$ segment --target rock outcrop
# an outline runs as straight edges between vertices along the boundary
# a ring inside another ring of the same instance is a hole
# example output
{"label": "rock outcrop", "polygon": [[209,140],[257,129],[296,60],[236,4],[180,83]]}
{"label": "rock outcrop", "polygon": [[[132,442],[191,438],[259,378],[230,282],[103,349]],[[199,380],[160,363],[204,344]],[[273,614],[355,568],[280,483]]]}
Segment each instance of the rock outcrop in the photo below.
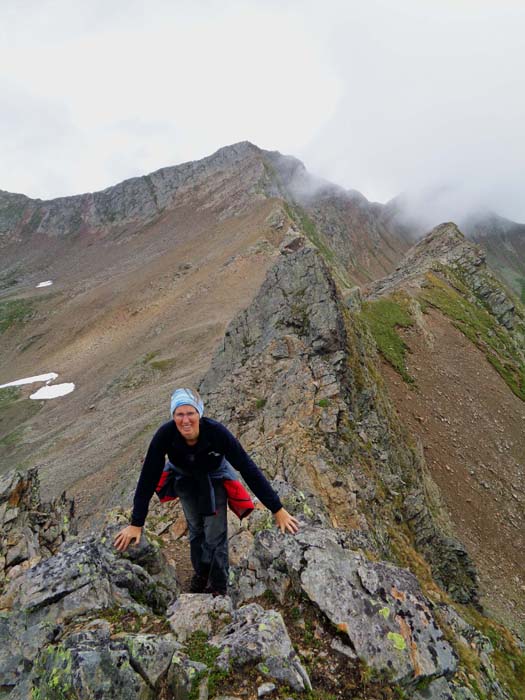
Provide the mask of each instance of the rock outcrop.
{"label": "rock outcrop", "polygon": [[374,284],[371,288],[368,298],[373,299],[386,294],[390,294],[402,285],[420,284],[426,272],[437,271],[443,268],[449,268],[459,275],[479,301],[495,316],[499,323],[511,331],[517,325],[523,333],[524,327],[524,319],[510,296],[486,266],[486,254],[480,247],[467,240],[454,223],[446,223],[439,225],[413,247],[398,266],[395,272]]}
{"label": "rock outcrop", "polygon": [[67,536],[75,533],[76,525],[74,518],[74,502],[63,494],[60,498],[45,504],[41,503],[39,493],[38,468],[33,468],[24,473],[12,471],[0,476],[0,526],[3,534],[0,540],[0,587],[21,572],[54,554],[65,540]]}
{"label": "rock outcrop", "polygon": [[423,494],[421,471],[417,453],[409,448],[376,377],[370,359],[374,348],[364,327],[343,300],[319,251],[307,244],[297,252],[281,256],[267,278],[253,304],[230,324],[223,343],[200,387],[218,418],[234,428],[268,474],[321,498],[333,524],[357,531],[368,541],[368,548],[382,556],[394,557],[388,530],[402,517],[413,529],[415,541],[430,563],[439,582],[461,602],[476,601],[476,575],[468,556],[459,542],[442,533],[433,520]]}
{"label": "rock outcrop", "polygon": [[[283,485],[283,497],[304,505],[301,530],[295,537],[260,528],[262,520],[255,520],[253,542],[232,573],[231,598],[179,593],[175,571],[167,565],[161,546],[146,539],[123,555],[111,547],[118,523],[82,538],[69,536],[55,554],[17,574],[0,599],[0,693],[12,700],[110,698],[186,700],[198,696],[218,700],[226,688],[236,697],[254,697],[280,690],[300,694],[312,690],[313,682],[304,662],[316,654],[327,661],[323,684],[343,689],[354,675],[353,688],[358,688],[366,673],[368,698],[382,698],[390,687],[416,700],[471,700],[454,648],[466,647],[480,659],[476,678],[482,691],[499,700],[510,698],[498,682],[492,656],[495,650],[491,642],[448,605],[437,605],[424,596],[413,574],[388,562],[375,561],[356,548],[355,533],[321,525],[324,516],[312,511],[315,502]],[[321,622],[312,636],[302,615],[313,615]],[[448,630],[446,639],[440,625]]]}
{"label": "rock outcrop", "polygon": [[271,530],[259,536],[249,557],[236,572],[238,599],[250,599],[270,589],[283,603],[291,586],[299,590],[321,609],[358,657],[379,673],[388,673],[394,682],[415,685],[424,679],[453,675],[457,665],[457,660],[450,644],[445,640],[432,615],[429,602],[425,599],[414,576],[408,572],[386,563],[369,561],[362,553],[351,550],[345,542],[345,533],[330,529],[305,527],[293,538],[284,538]]}

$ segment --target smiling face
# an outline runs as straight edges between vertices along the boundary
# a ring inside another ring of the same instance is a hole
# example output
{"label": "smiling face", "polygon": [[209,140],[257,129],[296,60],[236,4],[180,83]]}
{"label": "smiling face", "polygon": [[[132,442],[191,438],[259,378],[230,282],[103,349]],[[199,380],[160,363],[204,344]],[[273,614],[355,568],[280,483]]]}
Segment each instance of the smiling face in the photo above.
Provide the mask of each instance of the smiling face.
{"label": "smiling face", "polygon": [[190,445],[194,445],[197,441],[199,434],[199,414],[193,406],[189,405],[183,405],[176,408],[173,417],[177,428],[186,442]]}

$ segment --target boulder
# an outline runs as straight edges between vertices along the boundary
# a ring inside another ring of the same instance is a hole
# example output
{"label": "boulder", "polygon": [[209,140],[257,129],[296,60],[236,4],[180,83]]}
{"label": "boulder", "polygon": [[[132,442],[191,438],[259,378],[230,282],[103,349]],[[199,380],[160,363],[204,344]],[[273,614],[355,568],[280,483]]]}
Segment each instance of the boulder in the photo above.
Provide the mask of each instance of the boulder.
{"label": "boulder", "polygon": [[165,561],[159,548],[143,539],[141,546],[123,555],[113,548],[112,540],[107,531],[101,536],[91,536],[82,542],[73,538],[63,544],[58,552],[24,571],[10,582],[0,600],[0,609],[4,610],[0,618],[0,686],[12,687],[23,680],[29,668],[42,649],[51,642],[59,642],[65,633],[66,627],[83,619],[88,619],[108,609],[134,612],[141,615],[151,612],[158,614],[164,613],[168,604],[178,594],[178,586],[173,571]]}
{"label": "boulder", "polygon": [[387,672],[395,682],[414,686],[422,680],[452,675],[457,667],[457,658],[451,646],[444,638],[431,612],[431,605],[424,596],[415,577],[408,571],[385,562],[369,561],[362,553],[349,549],[346,533],[317,527],[305,526],[294,536],[284,536],[274,531],[264,531],[257,535],[252,553],[244,565],[237,569],[234,587],[238,600],[248,599],[268,589],[285,601],[287,589],[293,587],[300,590],[321,609],[361,660],[378,672]]}
{"label": "boulder", "polygon": [[62,697],[81,700],[88,698],[102,697],[106,700],[126,698],[130,700],[153,700],[158,698],[160,685],[166,679],[173,655],[178,647],[172,635],[124,635],[111,639],[108,629],[101,628],[93,631],[83,631],[69,635],[59,645],[46,647],[36,659],[30,678],[25,687],[29,687],[32,698],[43,698]]}
{"label": "boulder", "polygon": [[266,610],[255,603],[241,607],[234,612],[232,622],[222,629],[220,633],[211,638],[210,643],[222,650],[215,662],[220,669],[241,668],[248,664],[257,664],[257,669],[266,675],[299,691],[311,688],[310,680],[293,647],[281,614],[274,610]]}
{"label": "boulder", "polygon": [[197,631],[202,631],[209,635],[231,621],[233,610],[232,601],[226,596],[219,596],[215,597],[205,594],[181,594],[170,606],[167,611],[167,615],[170,626],[179,641],[183,642],[192,634]]}
{"label": "boulder", "polygon": [[40,491],[37,467],[23,473],[17,470],[12,470],[0,476],[0,526],[2,533],[0,540],[0,584],[7,579],[12,579],[31,566],[55,553],[67,537],[76,532],[76,523],[74,517],[74,502],[66,498],[65,494],[49,503],[42,503],[40,499]]}

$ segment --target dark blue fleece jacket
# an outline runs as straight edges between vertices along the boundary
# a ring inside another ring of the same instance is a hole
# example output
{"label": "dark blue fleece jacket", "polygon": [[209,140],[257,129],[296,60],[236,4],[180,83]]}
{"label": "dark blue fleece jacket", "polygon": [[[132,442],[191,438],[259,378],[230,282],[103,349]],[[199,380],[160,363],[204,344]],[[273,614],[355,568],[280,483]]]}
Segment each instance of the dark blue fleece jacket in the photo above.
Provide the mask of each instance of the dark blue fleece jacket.
{"label": "dark blue fleece jacket", "polygon": [[218,421],[205,417],[200,419],[199,436],[196,445],[189,446],[179,432],[173,419],[162,425],[155,434],[150,444],[136,489],[131,524],[138,526],[143,526],[148,510],[150,500],[160,479],[165,463],[166,457],[187,477],[183,488],[198,494],[202,501],[200,511],[205,513],[210,511],[209,496],[209,477],[220,468],[224,457],[242,475],[248,486],[264,505],[275,514],[282,506],[279,497],[259,468],[247,454],[238,440]]}

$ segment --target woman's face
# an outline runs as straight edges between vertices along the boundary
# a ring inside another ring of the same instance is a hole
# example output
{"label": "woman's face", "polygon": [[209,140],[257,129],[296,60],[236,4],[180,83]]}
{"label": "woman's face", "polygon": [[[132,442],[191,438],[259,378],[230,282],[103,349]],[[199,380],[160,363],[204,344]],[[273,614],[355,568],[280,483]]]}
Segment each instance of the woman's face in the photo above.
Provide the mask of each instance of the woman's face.
{"label": "woman's face", "polygon": [[177,428],[183,437],[189,444],[193,444],[197,441],[199,434],[199,414],[193,406],[187,405],[176,407],[173,417]]}

